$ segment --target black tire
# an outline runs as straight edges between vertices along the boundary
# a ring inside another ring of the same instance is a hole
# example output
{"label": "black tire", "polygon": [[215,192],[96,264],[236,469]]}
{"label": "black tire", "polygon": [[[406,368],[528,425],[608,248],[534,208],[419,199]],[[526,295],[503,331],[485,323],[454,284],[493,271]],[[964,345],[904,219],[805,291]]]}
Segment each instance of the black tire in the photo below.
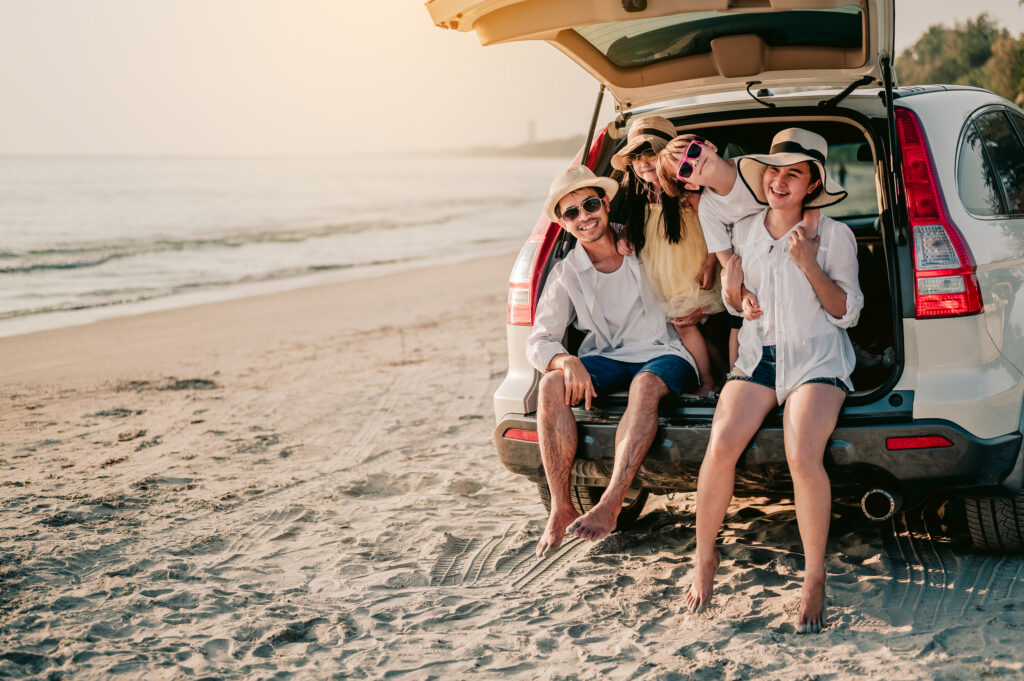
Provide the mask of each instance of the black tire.
{"label": "black tire", "polygon": [[[615,531],[623,531],[631,529],[636,523],[649,496],[649,491],[645,489],[630,489],[617,519]],[[582,514],[590,510],[598,501],[606,488],[580,485],[570,485],[570,495],[573,505],[578,512]],[[549,487],[546,482],[539,482],[537,486],[541,501],[546,511],[550,512],[551,503]]]}
{"label": "black tire", "polygon": [[965,514],[970,537],[975,549],[987,552],[1009,554],[1024,554],[1024,491],[1015,497],[1009,498],[964,498]]}

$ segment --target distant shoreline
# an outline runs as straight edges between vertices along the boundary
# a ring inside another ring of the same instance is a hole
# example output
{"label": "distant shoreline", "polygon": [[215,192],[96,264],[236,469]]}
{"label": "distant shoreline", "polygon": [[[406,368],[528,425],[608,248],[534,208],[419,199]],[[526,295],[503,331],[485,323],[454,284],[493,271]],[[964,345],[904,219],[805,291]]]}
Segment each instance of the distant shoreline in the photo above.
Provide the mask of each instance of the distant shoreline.
{"label": "distant shoreline", "polygon": [[578,153],[585,141],[585,137],[581,135],[573,135],[562,138],[527,142],[511,146],[483,145],[453,149],[432,150],[423,153],[433,155],[483,157],[547,157],[572,158]]}

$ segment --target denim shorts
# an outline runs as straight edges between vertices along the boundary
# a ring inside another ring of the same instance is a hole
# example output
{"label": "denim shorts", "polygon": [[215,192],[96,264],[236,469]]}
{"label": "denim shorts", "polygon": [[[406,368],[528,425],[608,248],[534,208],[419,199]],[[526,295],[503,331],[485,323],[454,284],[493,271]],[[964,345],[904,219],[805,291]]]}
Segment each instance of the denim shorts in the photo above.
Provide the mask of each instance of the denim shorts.
{"label": "denim shorts", "polygon": [[648,372],[660,377],[672,393],[681,394],[689,387],[695,387],[697,383],[697,375],[691,364],[678,355],[663,355],[642,363],[631,363],[594,355],[579,358],[590,375],[595,391],[600,398],[615,392],[627,391],[634,377],[641,372]]}
{"label": "denim shorts", "polygon": [[[763,346],[761,360],[749,377],[734,371],[727,376],[725,380],[741,380],[754,383],[775,390],[776,386],[776,345]],[[801,385],[809,383],[820,383],[834,386],[849,394],[850,392],[845,383],[837,377],[815,377],[802,382]]]}

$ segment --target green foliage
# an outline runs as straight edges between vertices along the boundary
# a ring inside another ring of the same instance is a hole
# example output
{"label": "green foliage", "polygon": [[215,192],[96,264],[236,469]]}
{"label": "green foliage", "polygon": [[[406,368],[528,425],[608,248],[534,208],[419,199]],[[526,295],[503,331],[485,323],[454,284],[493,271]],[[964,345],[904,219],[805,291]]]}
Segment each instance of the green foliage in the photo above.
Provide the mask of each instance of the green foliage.
{"label": "green foliage", "polygon": [[895,61],[899,84],[907,85],[932,83],[967,85],[986,88],[1010,100],[1024,100],[1024,35],[1013,37],[985,12],[974,19],[958,23],[952,28],[941,25],[932,25],[914,45],[903,52]]}

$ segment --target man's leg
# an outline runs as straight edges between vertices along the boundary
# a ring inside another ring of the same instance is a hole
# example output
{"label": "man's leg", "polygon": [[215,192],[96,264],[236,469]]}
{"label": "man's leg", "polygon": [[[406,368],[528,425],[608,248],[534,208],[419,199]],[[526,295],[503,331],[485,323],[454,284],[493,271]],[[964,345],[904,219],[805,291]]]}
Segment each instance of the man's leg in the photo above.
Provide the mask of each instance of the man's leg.
{"label": "man's leg", "polygon": [[614,465],[611,479],[598,504],[572,524],[571,531],[582,538],[596,540],[608,535],[614,528],[626,494],[631,486],[634,477],[649,449],[658,428],[658,402],[670,392],[665,382],[658,376],[647,371],[640,371],[630,384],[627,408],[617,428]]}
{"label": "man's leg", "polygon": [[565,404],[565,386],[562,371],[551,371],[543,375],[540,383],[537,414],[539,445],[551,500],[550,515],[544,532],[537,546],[536,553],[538,557],[545,557],[558,548],[562,540],[566,527],[577,518],[578,514],[571,502],[569,494],[569,481],[571,469],[577,446],[577,434],[576,423],[570,407]]}
{"label": "man's leg", "polygon": [[838,415],[846,396],[843,390],[835,386],[818,383],[804,383],[788,396],[784,413],[784,441],[788,465],[793,482],[797,520],[805,557],[804,579],[798,623],[798,633],[818,633],[824,625],[824,601],[825,579],[824,561],[830,517],[831,501],[830,481],[823,465],[824,452],[828,439],[835,427]]}

